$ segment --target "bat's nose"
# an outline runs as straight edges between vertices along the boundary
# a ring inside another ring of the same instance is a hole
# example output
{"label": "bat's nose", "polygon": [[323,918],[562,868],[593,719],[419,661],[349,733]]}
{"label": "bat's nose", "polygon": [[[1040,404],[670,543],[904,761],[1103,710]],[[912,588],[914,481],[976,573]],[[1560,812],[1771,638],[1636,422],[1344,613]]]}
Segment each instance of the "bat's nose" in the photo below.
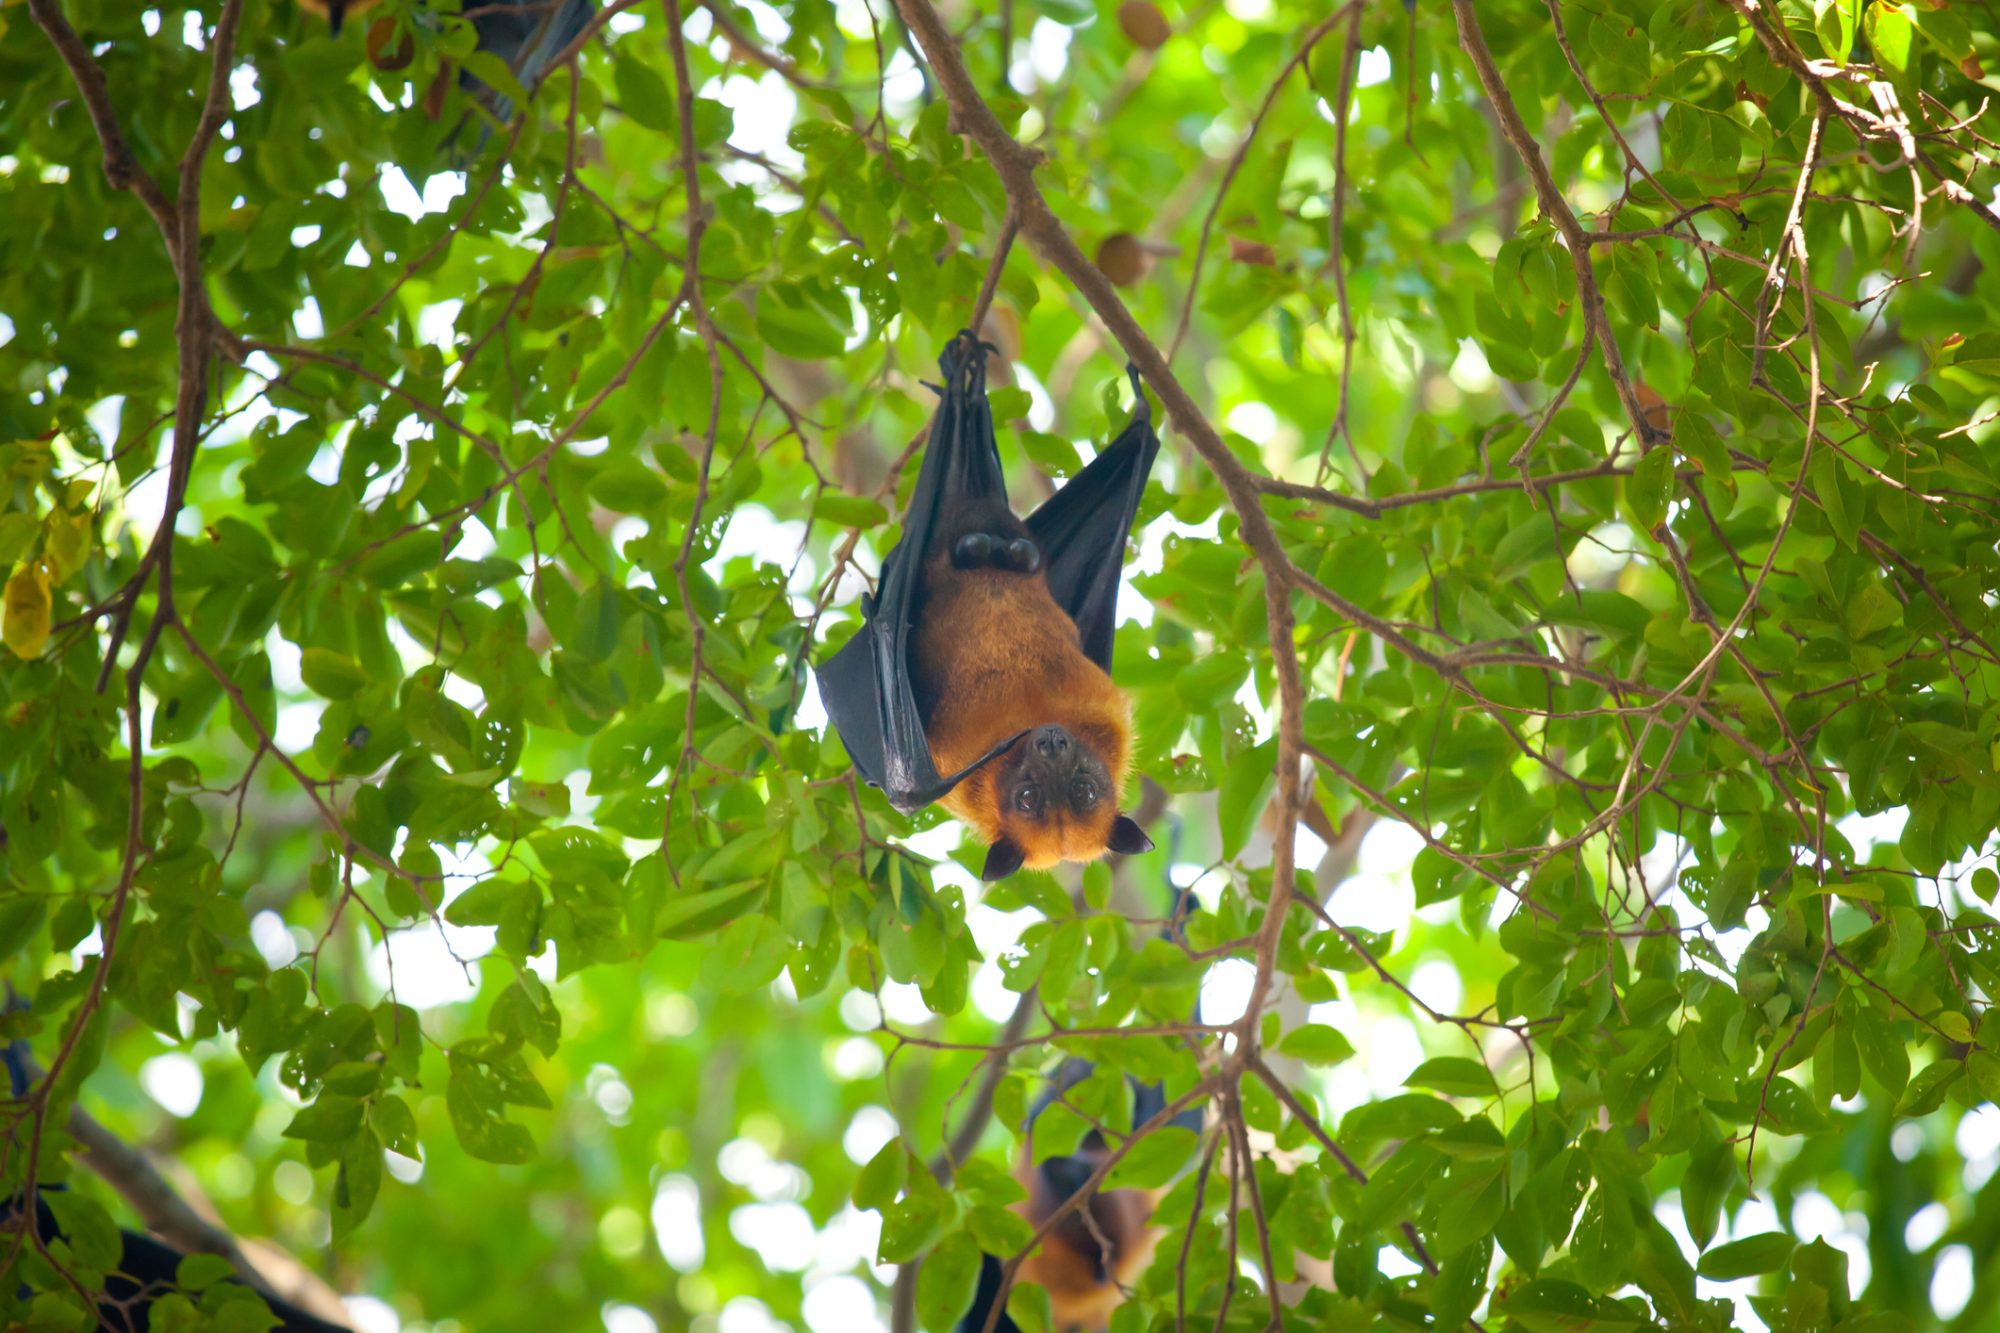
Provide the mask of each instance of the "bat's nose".
{"label": "bat's nose", "polygon": [[1059,757],[1067,753],[1071,746],[1071,739],[1066,729],[1056,724],[1046,724],[1036,729],[1031,735],[1035,749],[1041,755],[1052,758]]}

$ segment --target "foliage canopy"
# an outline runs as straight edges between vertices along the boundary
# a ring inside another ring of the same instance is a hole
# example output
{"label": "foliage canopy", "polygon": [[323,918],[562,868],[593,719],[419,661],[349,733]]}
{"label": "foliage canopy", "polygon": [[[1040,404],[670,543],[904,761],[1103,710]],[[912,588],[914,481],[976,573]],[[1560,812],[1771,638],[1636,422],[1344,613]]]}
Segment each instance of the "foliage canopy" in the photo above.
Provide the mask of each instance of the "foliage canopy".
{"label": "foliage canopy", "polygon": [[[968,1303],[977,1256],[1026,1244],[1003,1163],[1056,1057],[1087,1054],[1101,1072],[1036,1124],[1036,1152],[1066,1151],[1093,1121],[1129,1128],[1123,1072],[1208,1102],[1208,1136],[1123,1140],[1122,1179],[1165,1184],[1167,1241],[1115,1327],[1321,1328],[1870,1329],[1976,1325],[2000,1304],[1989,1177],[2000,1149],[1994,838],[1999,815],[2000,223],[1993,206],[2000,30],[1984,6],[1814,0],[1153,5],[1065,0],[611,4],[509,128],[438,73],[455,58],[507,89],[461,18],[393,0],[336,39],[290,4],[35,0],[0,8],[0,630],[0,958],[30,1006],[6,1018],[50,1076],[6,1111],[0,1189],[71,1180],[69,1275],[92,1281],[114,1196],[73,1164],[72,1102],[180,1160],[236,1233],[270,1236],[410,1328],[857,1326],[888,1319],[894,1267],[924,1258],[904,1320],[943,1330]],[[1006,371],[993,399],[1023,502],[1109,437],[1130,356],[1170,422],[1118,648],[1160,850],[1117,866],[978,888],[946,820],[896,818],[819,725],[806,663],[850,634],[922,441],[932,359],[987,289]],[[75,1290],[16,1236],[0,1316],[74,1327]],[[1171,877],[1202,900],[1185,948],[1153,938]],[[954,1172],[932,1162],[987,1099],[998,1125]]]}

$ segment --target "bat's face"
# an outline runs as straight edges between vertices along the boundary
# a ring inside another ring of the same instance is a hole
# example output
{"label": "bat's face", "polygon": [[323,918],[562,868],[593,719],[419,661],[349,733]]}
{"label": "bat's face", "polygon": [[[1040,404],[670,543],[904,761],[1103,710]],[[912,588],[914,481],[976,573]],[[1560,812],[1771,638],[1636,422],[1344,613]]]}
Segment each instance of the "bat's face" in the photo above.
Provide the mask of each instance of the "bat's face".
{"label": "bat's face", "polygon": [[1136,823],[1116,810],[1117,782],[1108,763],[1088,739],[1058,724],[1047,724],[1034,729],[991,766],[993,805],[1000,825],[981,874],[988,883],[1023,867],[1040,870],[1065,860],[1092,861],[1109,851],[1131,854],[1150,849],[1152,844]]}

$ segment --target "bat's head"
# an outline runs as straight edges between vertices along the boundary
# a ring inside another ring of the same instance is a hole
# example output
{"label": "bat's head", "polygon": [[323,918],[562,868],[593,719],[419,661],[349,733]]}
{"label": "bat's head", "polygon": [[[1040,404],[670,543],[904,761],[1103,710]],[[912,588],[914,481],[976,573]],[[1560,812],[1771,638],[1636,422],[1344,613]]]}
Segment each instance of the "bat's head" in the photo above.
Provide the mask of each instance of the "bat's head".
{"label": "bat's head", "polygon": [[981,774],[990,786],[990,812],[997,825],[980,877],[990,883],[1023,868],[1043,869],[1065,860],[1089,861],[1109,852],[1130,855],[1149,850],[1153,844],[1136,822],[1116,809],[1116,802],[1123,780],[1123,760],[1092,735],[1052,723],[1034,728]]}
{"label": "bat's head", "polygon": [[326,19],[332,34],[338,37],[347,16],[359,13],[373,5],[377,0],[298,0],[301,7],[310,12]]}

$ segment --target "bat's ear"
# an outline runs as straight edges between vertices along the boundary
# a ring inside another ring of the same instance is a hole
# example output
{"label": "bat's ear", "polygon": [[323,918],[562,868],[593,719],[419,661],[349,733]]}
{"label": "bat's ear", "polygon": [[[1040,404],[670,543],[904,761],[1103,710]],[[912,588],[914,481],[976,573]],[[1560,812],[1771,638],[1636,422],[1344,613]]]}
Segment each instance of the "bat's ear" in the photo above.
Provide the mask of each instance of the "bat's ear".
{"label": "bat's ear", "polygon": [[1021,846],[1008,837],[1003,836],[991,845],[980,873],[982,882],[991,883],[1005,878],[1022,867],[1026,855]]}
{"label": "bat's ear", "polygon": [[1108,851],[1122,855],[1136,855],[1152,850],[1155,845],[1135,820],[1121,813],[1114,820],[1106,846]]}

